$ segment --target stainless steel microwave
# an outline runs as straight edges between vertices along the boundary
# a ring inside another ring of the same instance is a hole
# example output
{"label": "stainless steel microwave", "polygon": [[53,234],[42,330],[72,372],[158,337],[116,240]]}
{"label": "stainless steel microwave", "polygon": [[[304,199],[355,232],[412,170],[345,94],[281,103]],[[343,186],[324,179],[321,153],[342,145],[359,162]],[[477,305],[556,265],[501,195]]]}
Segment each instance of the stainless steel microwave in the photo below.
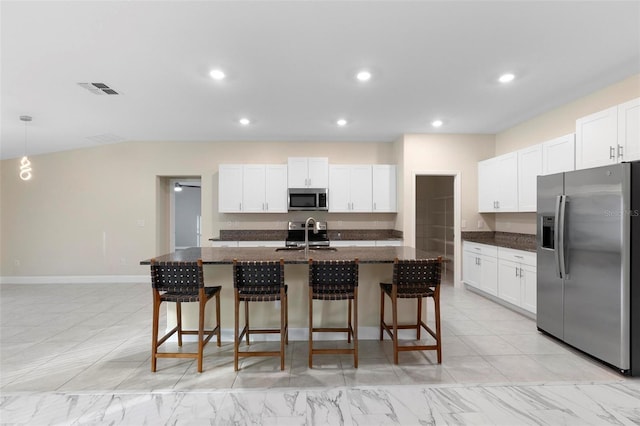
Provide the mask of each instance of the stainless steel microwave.
{"label": "stainless steel microwave", "polygon": [[295,211],[306,210],[311,211],[328,211],[328,190],[325,188],[288,188],[288,211]]}

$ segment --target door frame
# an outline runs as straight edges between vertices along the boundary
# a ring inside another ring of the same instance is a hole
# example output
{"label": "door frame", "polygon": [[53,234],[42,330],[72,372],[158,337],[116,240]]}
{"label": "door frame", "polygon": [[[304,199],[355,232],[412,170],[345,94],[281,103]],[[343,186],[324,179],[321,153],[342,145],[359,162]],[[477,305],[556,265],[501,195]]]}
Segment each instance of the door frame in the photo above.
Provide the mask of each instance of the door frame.
{"label": "door frame", "polygon": [[454,274],[453,281],[454,286],[458,287],[462,286],[461,279],[461,268],[462,264],[461,251],[461,230],[460,225],[461,211],[460,213],[461,202],[460,197],[461,195],[460,170],[414,170],[411,174],[411,193],[412,213],[409,218],[409,224],[408,228],[412,230],[411,234],[412,238],[411,245],[415,247],[416,229],[416,211],[417,207],[416,198],[417,193],[416,182],[418,176],[449,176],[453,177],[454,215],[454,235],[453,239],[454,245],[453,256],[454,266],[453,270]]}

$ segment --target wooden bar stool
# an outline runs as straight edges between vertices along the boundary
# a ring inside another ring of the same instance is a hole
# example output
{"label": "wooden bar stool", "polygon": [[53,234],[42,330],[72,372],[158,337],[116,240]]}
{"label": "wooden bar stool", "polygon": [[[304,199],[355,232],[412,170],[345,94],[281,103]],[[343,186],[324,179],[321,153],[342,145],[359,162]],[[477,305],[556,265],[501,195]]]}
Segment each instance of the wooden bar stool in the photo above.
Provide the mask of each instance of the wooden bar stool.
{"label": "wooden bar stool", "polygon": [[[239,357],[263,356],[280,356],[281,370],[284,370],[285,356],[285,344],[288,344],[288,310],[287,287],[284,282],[284,260],[277,261],[239,261],[233,259],[233,277],[235,297],[234,355],[234,370],[238,372],[238,363]],[[249,325],[249,302],[272,302],[280,300],[280,328],[251,329]],[[244,336],[249,346],[251,334],[268,334],[271,333],[280,333],[280,351],[240,351],[239,346]],[[239,325],[240,305],[244,301],[244,310],[245,324],[241,331]]]}
{"label": "wooden bar stool", "polygon": [[[196,358],[198,363],[198,372],[202,372],[203,356],[203,349],[213,335],[217,334],[217,346],[221,346],[220,323],[220,298],[221,286],[205,287],[204,284],[202,260],[198,258],[197,262],[157,262],[152,258],[150,263],[153,294],[152,354],[151,361],[151,370],[155,373],[157,358]],[[158,352],[158,348],[171,336],[177,332],[178,346],[182,347],[182,335],[198,335],[198,348],[196,353],[176,352]],[[177,325],[158,340],[160,306],[162,302],[176,302]],[[199,306],[199,321],[197,330],[182,330],[181,304],[185,302],[197,302]],[[204,330],[204,323],[206,303],[215,297],[216,303],[216,326],[210,330]]]}
{"label": "wooden bar stool", "polygon": [[[353,354],[354,360],[354,368],[358,367],[358,258],[353,261],[315,261],[309,258],[309,368],[312,368],[313,354]],[[337,300],[348,300],[347,327],[313,327],[313,304],[314,300],[332,301]],[[353,337],[353,347],[346,349],[319,349],[313,347],[313,332],[346,332],[348,344]]]}
{"label": "wooden bar stool", "polygon": [[[386,331],[393,340],[394,363],[398,365],[398,355],[399,351],[432,350],[437,350],[437,360],[440,365],[442,359],[441,342],[440,304],[440,292],[442,257],[435,259],[401,260],[396,258],[394,262],[392,284],[380,283],[381,295],[380,326],[380,340],[383,340],[383,331]],[[398,298],[410,298],[417,299],[417,318],[415,324],[398,325],[397,316],[397,302]],[[416,329],[416,339],[420,340],[421,328],[425,329],[436,341],[435,345],[400,346],[398,340],[398,329]],[[422,298],[432,298],[435,306],[435,331],[422,320]],[[385,294],[391,299],[392,313],[392,324],[386,324],[384,318]]]}

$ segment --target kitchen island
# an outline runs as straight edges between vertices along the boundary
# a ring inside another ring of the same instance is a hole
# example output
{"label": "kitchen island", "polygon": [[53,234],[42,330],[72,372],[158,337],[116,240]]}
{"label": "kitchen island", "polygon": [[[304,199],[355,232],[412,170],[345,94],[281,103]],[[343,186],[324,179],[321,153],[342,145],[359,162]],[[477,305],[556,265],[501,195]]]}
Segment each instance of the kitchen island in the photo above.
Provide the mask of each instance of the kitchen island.
{"label": "kitchen island", "polygon": [[[204,264],[205,285],[222,285],[221,303],[222,338],[226,341],[233,341],[234,296],[232,270],[233,258],[242,261],[276,261],[283,259],[285,263],[285,281],[288,286],[290,340],[306,340],[308,336],[308,261],[303,249],[293,250],[278,250],[272,247],[248,247],[244,248],[230,247],[194,247],[155,257],[156,261],[195,261],[200,258]],[[379,281],[391,282],[394,258],[403,260],[436,257],[441,254],[404,247],[349,247],[309,249],[309,257],[318,260],[346,260],[359,259],[359,335],[362,340],[379,338],[379,318],[380,298]],[[314,306],[314,324],[326,326],[341,326],[346,319],[346,309],[340,302]],[[255,304],[252,308],[252,322],[262,327],[276,326],[279,320],[279,302]],[[197,304],[183,304],[183,323],[186,328],[197,328]],[[414,321],[416,309],[414,300],[400,300],[399,321]],[[167,328],[175,327],[175,308],[173,304],[167,304]],[[322,333],[324,339],[345,339],[343,334]],[[211,325],[215,311],[209,310],[205,320]],[[429,303],[427,310],[429,317],[434,313]],[[150,259],[139,262],[143,265],[150,265]],[[273,336],[265,335],[265,339]]]}

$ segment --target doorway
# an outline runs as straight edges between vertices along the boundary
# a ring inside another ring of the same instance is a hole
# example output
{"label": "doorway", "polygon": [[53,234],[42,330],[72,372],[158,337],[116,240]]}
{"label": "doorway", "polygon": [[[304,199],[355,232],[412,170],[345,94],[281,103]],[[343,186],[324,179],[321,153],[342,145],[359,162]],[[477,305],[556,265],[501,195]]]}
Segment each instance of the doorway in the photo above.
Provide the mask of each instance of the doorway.
{"label": "doorway", "polygon": [[201,238],[202,234],[201,221],[201,180],[198,178],[189,178],[187,179],[171,179],[170,183],[171,191],[171,236],[171,251],[178,250],[190,247],[197,247],[201,246]]}
{"label": "doorway", "polygon": [[455,196],[454,185],[456,176],[448,175],[416,175],[415,188],[415,248],[429,252],[435,255],[440,255],[447,260],[442,275],[442,279],[452,283],[455,267]]}

